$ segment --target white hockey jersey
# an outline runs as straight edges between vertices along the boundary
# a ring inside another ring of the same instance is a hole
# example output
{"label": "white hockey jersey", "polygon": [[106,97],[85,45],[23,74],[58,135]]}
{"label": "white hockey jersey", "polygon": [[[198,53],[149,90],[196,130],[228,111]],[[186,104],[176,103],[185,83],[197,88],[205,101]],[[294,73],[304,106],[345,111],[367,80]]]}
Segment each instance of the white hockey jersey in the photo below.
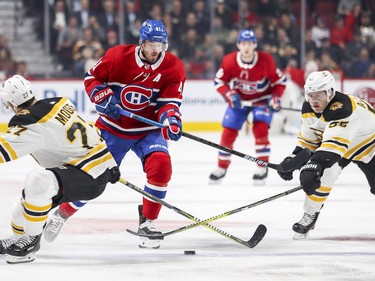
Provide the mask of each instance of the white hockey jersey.
{"label": "white hockey jersey", "polygon": [[304,103],[302,111],[302,124],[297,145],[303,148],[308,148],[313,151],[325,151],[337,154],[341,157],[353,161],[359,161],[367,163],[375,156],[375,111],[373,107],[365,101],[357,97],[348,95],[336,91],[335,97],[331,100],[322,114],[318,114],[313,111],[308,102]]}
{"label": "white hockey jersey", "polygon": [[50,98],[37,101],[36,104],[19,112],[9,121],[7,133],[0,138],[0,163],[11,161],[29,154],[43,167],[48,168],[56,167],[68,164],[79,168],[95,178],[104,173],[106,169],[116,166],[116,163],[108,150],[106,145],[99,135],[97,130],[89,124],[84,121],[77,113],[72,103],[67,98]]}

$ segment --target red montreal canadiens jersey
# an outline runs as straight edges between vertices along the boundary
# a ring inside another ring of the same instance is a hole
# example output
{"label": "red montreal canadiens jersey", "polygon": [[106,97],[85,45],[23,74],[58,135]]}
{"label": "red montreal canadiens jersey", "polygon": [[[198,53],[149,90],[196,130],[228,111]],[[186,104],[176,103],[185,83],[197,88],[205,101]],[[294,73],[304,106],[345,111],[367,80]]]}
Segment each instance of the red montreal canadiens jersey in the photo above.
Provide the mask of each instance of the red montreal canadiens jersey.
{"label": "red montreal canadiens jersey", "polygon": [[[172,54],[166,52],[162,52],[160,58],[153,64],[149,64],[141,59],[139,56],[140,47],[133,45],[120,45],[109,49],[106,53],[86,75],[84,82],[86,91],[89,96],[95,86],[105,83],[113,90],[122,108],[133,113],[158,122],[160,114],[172,108],[177,109],[181,106],[183,89],[185,80],[185,72],[183,64],[180,59]],[[117,120],[101,115],[96,123],[97,128],[105,129],[118,136],[128,138],[140,138],[149,132],[153,131],[157,128],[144,123],[140,121],[123,116]]]}
{"label": "red montreal canadiens jersey", "polygon": [[255,103],[259,102],[264,102],[272,96],[276,96],[281,97],[284,91],[286,83],[286,76],[278,69],[276,67],[272,56],[267,53],[255,51],[254,54],[254,59],[252,63],[245,63],[241,61],[240,52],[236,51],[224,56],[224,57],[220,68],[216,74],[215,83],[216,90],[222,95],[231,89],[236,89],[241,96],[241,100],[249,100]]}

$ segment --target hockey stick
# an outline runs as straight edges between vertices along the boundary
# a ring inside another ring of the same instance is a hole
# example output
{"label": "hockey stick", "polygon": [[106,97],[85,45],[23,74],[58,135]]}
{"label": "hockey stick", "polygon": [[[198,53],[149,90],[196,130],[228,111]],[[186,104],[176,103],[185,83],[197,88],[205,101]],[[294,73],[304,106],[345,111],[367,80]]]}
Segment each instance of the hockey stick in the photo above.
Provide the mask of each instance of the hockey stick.
{"label": "hockey stick", "polygon": [[289,190],[264,199],[245,206],[228,211],[222,214],[218,215],[212,217],[196,223],[191,224],[160,234],[156,235],[148,234],[140,234],[131,230],[127,229],[128,232],[134,235],[146,237],[164,237],[182,232],[192,228],[194,228],[203,224],[207,223],[226,217],[234,214],[240,212],[244,211],[249,209],[277,199],[293,193],[302,189],[302,186],[298,186]]}
{"label": "hockey stick", "polygon": [[[249,107],[260,107],[269,108],[266,106],[258,106],[254,105],[251,101],[241,101],[242,106]],[[301,112],[301,109],[293,108],[282,107],[279,109],[284,110],[293,111],[297,112]]]}
{"label": "hockey stick", "polygon": [[[181,134],[185,137],[218,149],[245,159],[249,161],[257,163],[259,165],[265,166],[276,170],[280,172],[284,172],[293,171],[300,168],[302,166],[309,160],[311,153],[307,148],[303,150],[289,161],[285,163],[281,164],[273,164],[243,153],[237,151],[220,145],[216,143],[207,140],[190,134],[182,131]],[[158,122],[143,117],[122,109],[119,109],[120,114],[127,117],[138,120],[151,125],[155,126],[163,129],[164,125]]]}
{"label": "hockey stick", "polygon": [[202,223],[202,225],[211,230],[238,243],[239,243],[249,248],[253,248],[262,240],[266,233],[267,229],[264,225],[260,224],[257,228],[252,237],[247,241],[243,240],[224,231],[218,228],[207,223],[202,222],[201,220],[186,212],[176,207],[171,205],[165,201],[151,194],[136,186],[122,178],[118,180],[123,184],[127,186],[146,197],[152,200],[181,215],[197,223]]}

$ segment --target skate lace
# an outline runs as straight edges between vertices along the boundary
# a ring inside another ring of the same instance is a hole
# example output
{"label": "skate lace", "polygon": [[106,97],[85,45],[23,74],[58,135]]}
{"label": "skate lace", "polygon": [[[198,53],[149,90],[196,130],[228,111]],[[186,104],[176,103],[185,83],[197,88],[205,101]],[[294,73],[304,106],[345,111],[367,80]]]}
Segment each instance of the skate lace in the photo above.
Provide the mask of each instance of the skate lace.
{"label": "skate lace", "polygon": [[150,231],[156,231],[155,227],[152,221],[148,219],[146,219],[144,223],[142,223],[139,227],[141,230],[146,228]]}
{"label": "skate lace", "polygon": [[7,237],[9,238],[1,239],[0,242],[5,250],[6,249],[8,248],[8,247],[16,242],[15,238],[11,237]]}
{"label": "skate lace", "polygon": [[60,216],[59,214],[55,213],[54,213],[50,220],[49,224],[48,222],[47,232],[56,234],[57,233],[60,231],[64,224],[66,220],[66,219]]}
{"label": "skate lace", "polygon": [[27,247],[32,243],[35,241],[36,236],[25,236],[21,238],[15,243],[15,246],[19,247],[17,248],[23,249]]}
{"label": "skate lace", "polygon": [[315,217],[315,214],[311,215],[307,213],[304,213],[303,217],[302,218],[299,222],[299,224],[304,225],[302,226],[306,226],[312,223]]}

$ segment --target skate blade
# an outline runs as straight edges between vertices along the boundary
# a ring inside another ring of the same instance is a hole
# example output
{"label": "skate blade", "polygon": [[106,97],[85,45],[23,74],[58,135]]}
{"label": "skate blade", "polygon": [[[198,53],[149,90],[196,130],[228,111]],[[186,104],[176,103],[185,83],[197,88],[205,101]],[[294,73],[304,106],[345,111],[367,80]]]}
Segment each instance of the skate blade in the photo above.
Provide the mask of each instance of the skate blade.
{"label": "skate blade", "polygon": [[302,240],[307,238],[309,233],[303,234],[299,233],[295,233],[294,237],[292,238],[295,240]]}
{"label": "skate blade", "polygon": [[29,253],[28,255],[24,256],[15,256],[7,255],[6,261],[9,265],[10,264],[26,263],[34,261],[36,256],[35,253]]}
{"label": "skate blade", "polygon": [[253,186],[264,186],[266,182],[265,180],[253,180]]}
{"label": "skate blade", "polygon": [[211,185],[219,185],[222,181],[222,179],[216,180],[209,179],[209,180],[208,184]]}

